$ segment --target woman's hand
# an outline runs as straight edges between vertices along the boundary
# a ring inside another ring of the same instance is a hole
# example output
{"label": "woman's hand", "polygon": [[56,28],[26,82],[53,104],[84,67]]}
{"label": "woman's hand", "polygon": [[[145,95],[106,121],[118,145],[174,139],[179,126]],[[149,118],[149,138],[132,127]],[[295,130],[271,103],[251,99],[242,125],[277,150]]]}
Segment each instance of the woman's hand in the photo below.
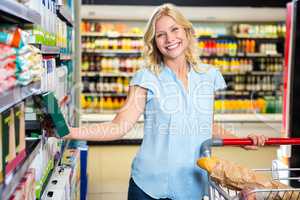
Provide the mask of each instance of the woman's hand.
{"label": "woman's hand", "polygon": [[68,140],[75,139],[72,137],[74,134],[74,132],[78,131],[78,128],[70,127],[69,128],[69,134],[63,137],[63,139]]}
{"label": "woman's hand", "polygon": [[246,149],[247,150],[257,150],[258,148],[259,147],[264,146],[265,143],[268,139],[269,138],[263,135],[249,134],[251,135],[246,136],[253,141],[253,145],[242,146],[242,148]]}

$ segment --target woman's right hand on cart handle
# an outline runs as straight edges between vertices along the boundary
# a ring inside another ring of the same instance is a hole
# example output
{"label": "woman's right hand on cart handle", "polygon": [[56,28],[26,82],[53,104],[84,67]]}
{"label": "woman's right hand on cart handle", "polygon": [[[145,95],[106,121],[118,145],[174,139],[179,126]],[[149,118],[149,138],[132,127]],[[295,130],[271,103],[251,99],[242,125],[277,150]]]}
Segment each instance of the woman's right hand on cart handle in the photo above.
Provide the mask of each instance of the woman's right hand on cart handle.
{"label": "woman's right hand on cart handle", "polygon": [[141,87],[137,86],[130,86],[129,93],[125,103],[123,107],[119,111],[111,122],[97,123],[83,126],[76,128],[70,128],[70,133],[63,139],[81,140],[98,141],[110,141],[119,139],[132,129],[134,125],[138,120],[143,112],[145,107],[147,94],[147,90]]}
{"label": "woman's right hand on cart handle", "polygon": [[257,150],[259,146],[260,147],[264,146],[266,141],[268,140],[268,137],[267,137],[263,135],[255,134],[251,134],[246,137],[250,139],[251,139],[253,143],[254,144],[250,145],[243,146],[241,147],[247,150]]}
{"label": "woman's right hand on cart handle", "polygon": [[[241,148],[248,150],[257,150],[258,148],[259,147],[264,146],[266,141],[268,140],[268,137],[265,136],[261,134],[249,134],[247,137],[247,138],[252,140],[252,145],[241,145],[240,144]],[[213,126],[213,137],[216,138],[221,138],[223,139],[228,138],[235,139],[239,139],[234,133],[229,130],[224,129],[222,126],[217,123],[214,123]]]}

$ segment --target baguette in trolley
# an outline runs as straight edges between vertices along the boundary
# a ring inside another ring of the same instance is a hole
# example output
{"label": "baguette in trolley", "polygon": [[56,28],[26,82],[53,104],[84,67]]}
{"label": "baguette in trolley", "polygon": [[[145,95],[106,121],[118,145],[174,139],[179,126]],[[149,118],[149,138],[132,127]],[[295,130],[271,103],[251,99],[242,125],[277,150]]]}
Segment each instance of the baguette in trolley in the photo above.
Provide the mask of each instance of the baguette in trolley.
{"label": "baguette in trolley", "polygon": [[[226,140],[219,139],[215,140],[209,140],[204,143],[204,147],[202,147],[201,152],[205,157],[200,158],[197,163],[200,167],[208,172],[210,180],[210,182],[216,182],[215,186],[220,187],[216,189],[221,191],[225,194],[221,194],[222,198],[213,198],[211,195],[211,199],[244,199],[251,200],[255,199],[260,200],[268,199],[285,200],[293,200],[300,199],[300,189],[292,188],[276,180],[273,180],[267,176],[261,174],[244,166],[236,164],[230,161],[225,160],[214,157],[210,157],[210,146],[237,145],[251,145],[252,140],[244,139],[230,139]],[[298,140],[290,139],[275,138],[269,139],[266,143],[266,145],[289,144],[300,144],[300,139]],[[230,197],[230,195],[226,195],[226,192],[221,188],[226,188],[235,191],[241,191],[234,197]],[[263,193],[258,194],[259,190],[260,191],[266,191]]]}

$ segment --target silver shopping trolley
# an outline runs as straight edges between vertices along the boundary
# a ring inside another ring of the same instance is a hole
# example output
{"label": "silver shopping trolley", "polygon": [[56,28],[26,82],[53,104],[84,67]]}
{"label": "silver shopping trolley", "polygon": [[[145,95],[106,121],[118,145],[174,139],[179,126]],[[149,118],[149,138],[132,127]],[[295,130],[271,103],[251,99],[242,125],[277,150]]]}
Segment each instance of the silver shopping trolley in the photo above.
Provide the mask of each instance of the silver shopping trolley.
{"label": "silver shopping trolley", "polygon": [[[276,189],[256,189],[247,191],[247,195],[241,195],[240,191],[233,190],[224,186],[222,186],[208,177],[208,185],[207,190],[208,195],[203,198],[204,200],[208,199],[213,200],[247,200],[247,197],[254,196],[256,200],[300,200],[300,188]],[[239,146],[252,145],[252,140],[247,138],[241,139],[210,139],[205,141],[202,145],[200,150],[203,157],[211,157],[211,147],[234,146]],[[271,173],[273,180],[300,180],[300,177],[289,177],[289,171],[300,171],[300,168],[283,168],[279,166],[274,162],[270,169],[255,169],[255,171],[269,173]],[[271,138],[266,141],[265,145],[300,145],[300,138]],[[287,175],[286,177],[279,176],[279,172],[283,172],[281,171],[285,171]]]}

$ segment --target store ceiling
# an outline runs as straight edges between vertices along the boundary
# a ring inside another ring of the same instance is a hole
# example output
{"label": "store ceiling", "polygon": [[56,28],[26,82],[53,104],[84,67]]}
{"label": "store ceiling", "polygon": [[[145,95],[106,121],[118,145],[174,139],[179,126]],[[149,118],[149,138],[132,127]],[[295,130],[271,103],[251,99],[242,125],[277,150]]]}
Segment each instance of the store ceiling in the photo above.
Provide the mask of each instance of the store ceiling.
{"label": "store ceiling", "polygon": [[171,0],[167,1],[159,0],[144,0],[140,1],[134,0],[116,0],[112,1],[104,0],[82,0],[83,5],[84,4],[88,4],[109,5],[159,5],[165,3],[171,3],[175,4],[179,6],[212,6],[216,6],[221,7],[219,6],[231,7],[236,6],[257,7],[286,7],[286,4],[292,0],[237,0],[226,0],[228,1],[222,0]]}

